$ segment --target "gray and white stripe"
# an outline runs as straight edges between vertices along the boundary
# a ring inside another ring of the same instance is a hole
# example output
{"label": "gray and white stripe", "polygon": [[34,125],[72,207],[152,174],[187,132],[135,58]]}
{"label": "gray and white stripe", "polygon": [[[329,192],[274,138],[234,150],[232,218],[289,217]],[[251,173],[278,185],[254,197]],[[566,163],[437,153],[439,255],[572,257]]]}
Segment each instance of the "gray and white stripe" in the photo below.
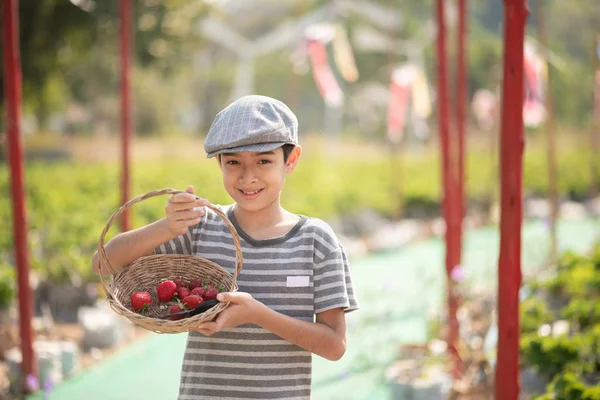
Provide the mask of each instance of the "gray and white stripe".
{"label": "gray and white stripe", "polygon": [[[241,230],[229,208],[223,208],[240,234],[244,263],[238,282],[241,291],[247,292],[270,308],[288,316],[306,321],[313,321],[316,313],[340,307],[347,312],[358,308],[352,284],[348,260],[333,231],[326,223],[318,219],[303,217],[295,228],[286,236],[265,241],[253,240]],[[181,374],[179,400],[210,398],[232,399],[310,399],[311,375],[311,353],[282,339],[258,326],[250,324],[219,332],[208,338],[197,332],[189,332]],[[156,248],[156,253],[194,254],[211,260],[233,273],[235,262],[235,248],[228,228],[215,213],[208,209],[200,223],[181,236]],[[304,284],[297,286],[287,284],[289,278],[303,277]]]}

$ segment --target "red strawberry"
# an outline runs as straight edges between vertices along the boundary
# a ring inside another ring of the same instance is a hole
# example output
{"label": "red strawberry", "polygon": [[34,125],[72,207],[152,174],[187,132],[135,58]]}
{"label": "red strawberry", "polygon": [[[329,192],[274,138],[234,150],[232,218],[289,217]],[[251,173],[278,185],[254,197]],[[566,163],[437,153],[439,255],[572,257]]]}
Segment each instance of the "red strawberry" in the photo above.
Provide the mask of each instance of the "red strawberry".
{"label": "red strawberry", "polygon": [[182,299],[190,295],[190,290],[186,287],[179,287],[178,292],[178,296],[181,300]]}
{"label": "red strawberry", "polygon": [[130,299],[132,307],[135,311],[145,311],[152,302],[152,299],[150,293],[143,291],[145,292],[137,292],[131,295]]}
{"label": "red strawberry", "polygon": [[202,287],[203,286],[203,282],[202,279],[193,279],[190,283],[188,287],[191,291],[192,290],[198,287]]}
{"label": "red strawberry", "polygon": [[[179,312],[184,311],[180,306],[179,304],[173,304],[170,309],[169,313],[171,314]],[[182,318],[184,316],[182,315],[177,315],[179,316],[173,316],[169,318],[172,320],[178,320]]]}
{"label": "red strawberry", "polygon": [[197,287],[192,290],[191,290],[190,294],[193,295],[197,295],[204,298],[206,291],[203,287]]}
{"label": "red strawberry", "polygon": [[163,302],[167,302],[172,300],[173,296],[177,293],[177,287],[175,283],[170,280],[166,280],[159,284],[156,289],[158,295],[159,301]]}
{"label": "red strawberry", "polygon": [[173,280],[173,281],[176,285],[178,289],[182,287],[187,287],[187,286],[184,280],[180,278],[176,279]]}
{"label": "red strawberry", "polygon": [[209,300],[216,299],[216,298],[219,293],[219,291],[215,288],[213,287],[208,290],[207,289],[205,296],[204,295],[205,300]]}
{"label": "red strawberry", "polygon": [[182,299],[183,305],[184,305],[186,309],[193,309],[203,302],[201,301],[203,301],[202,297],[195,295],[190,295]]}

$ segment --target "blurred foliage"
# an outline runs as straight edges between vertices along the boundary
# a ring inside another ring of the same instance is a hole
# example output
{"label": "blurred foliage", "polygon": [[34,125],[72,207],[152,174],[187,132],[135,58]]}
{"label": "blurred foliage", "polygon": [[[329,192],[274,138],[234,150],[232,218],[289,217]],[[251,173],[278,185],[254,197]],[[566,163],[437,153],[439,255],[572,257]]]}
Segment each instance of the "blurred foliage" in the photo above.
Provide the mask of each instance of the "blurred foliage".
{"label": "blurred foliage", "polygon": [[545,302],[537,297],[530,297],[521,302],[520,309],[521,333],[536,333],[541,325],[550,323],[554,320],[554,316],[549,310]]}
{"label": "blurred foliage", "polygon": [[[92,279],[89,264],[104,225],[119,204],[119,166],[115,163],[58,162],[47,163],[37,161],[26,164],[26,183],[30,245],[32,264],[42,277],[61,282]],[[315,147],[310,151],[308,145],[299,168],[288,177],[282,195],[282,204],[292,212],[330,220],[373,210],[387,218],[393,218],[402,206],[395,194],[402,190],[405,217],[431,217],[440,215],[440,193],[438,155],[430,152],[408,153],[403,156],[401,177],[390,169],[390,159],[376,155],[346,154],[342,147],[335,152],[329,150],[321,152]],[[164,187],[184,188],[189,184],[195,185],[197,193],[218,204],[227,204],[231,201],[222,186],[221,175],[214,161],[199,155],[193,158],[181,158],[177,149],[177,139],[161,140],[162,155],[151,160],[137,161],[132,166],[131,197]],[[593,262],[579,260],[579,256],[565,254],[557,278],[543,286],[559,293],[578,293],[585,287],[589,294],[600,291],[600,279]],[[471,151],[467,165],[469,196],[472,203],[490,197],[489,186],[493,160],[484,153]],[[0,220],[9,222],[0,226],[0,260],[12,265],[12,240],[9,171],[6,165],[0,165]],[[533,148],[525,154],[525,189],[531,193],[545,193],[545,180],[539,178],[536,166],[544,156],[541,150]],[[140,226],[163,217],[165,199],[156,198],[133,206],[134,226]],[[586,160],[576,148],[563,147],[559,155],[560,164],[569,163],[569,169],[586,170]],[[582,175],[574,174],[562,179],[559,186],[563,194],[589,186],[589,182],[581,182]],[[120,229],[116,226],[109,231],[109,237]],[[98,152],[112,151],[105,148],[97,148]]]}
{"label": "blurred foliage", "polygon": [[14,299],[16,293],[15,290],[15,277],[14,268],[10,265],[3,263],[0,259],[0,311],[6,308],[11,305]]}
{"label": "blurred foliage", "polygon": [[582,381],[579,375],[568,372],[566,373],[557,375],[549,386],[546,394],[536,397],[535,400],[549,400],[558,399],[581,400],[595,400],[600,399],[600,385],[589,385]]}
{"label": "blurred foliage", "polygon": [[[134,2],[134,79],[135,125],[139,134],[159,134],[174,130],[191,129],[182,120],[192,115],[201,121],[192,130],[203,133],[217,111],[227,103],[234,79],[237,60],[235,55],[205,38],[200,32],[197,24],[208,15],[223,21],[251,40],[284,23],[291,22],[330,2],[323,0],[293,0],[246,2],[187,0],[140,0]],[[21,0],[19,4],[21,53],[23,76],[25,113],[34,116],[42,129],[51,129],[58,117],[76,103],[90,114],[83,125],[71,121],[67,129],[77,134],[101,131],[116,132],[119,126],[119,0],[95,1]],[[592,100],[593,36],[600,25],[600,11],[596,0],[580,0],[573,4],[560,0],[546,1],[551,50],[561,61],[561,69],[553,69],[552,87],[559,121],[580,126],[587,122]],[[256,92],[277,97],[295,106],[304,122],[300,129],[316,131],[322,128],[322,102],[310,73],[298,76],[293,73],[290,55],[294,51],[294,46],[260,57],[255,66]],[[503,5],[497,0],[482,0],[471,3],[469,49],[469,87],[471,91],[481,88],[496,89],[501,79]],[[357,28],[370,26],[399,44],[404,40],[417,40],[425,45],[425,66],[431,81],[435,81],[434,41],[426,37],[427,28],[434,21],[433,1],[376,0],[377,4],[396,10],[402,21],[396,29],[381,28],[363,15],[350,12],[339,18],[347,26],[350,39]],[[355,83],[341,83],[350,98],[366,85],[374,82],[387,86],[392,65],[406,60],[406,56],[360,51],[355,55],[361,79]],[[348,130],[355,124],[352,106],[347,102],[345,119]],[[528,33],[534,37],[536,16],[534,11],[529,16]],[[363,133],[382,138],[385,130],[381,121],[375,132]],[[375,110],[380,121],[385,120],[385,107]],[[455,53],[454,42],[449,40],[451,54]]]}
{"label": "blurred foliage", "polygon": [[528,365],[535,367],[540,374],[552,377],[566,369],[579,369],[584,368],[582,361],[583,356],[590,346],[586,337],[579,335],[570,337],[564,336],[555,337],[549,336],[540,336],[536,333],[522,335],[520,344],[521,350],[522,362]]}
{"label": "blurred foliage", "polygon": [[[600,372],[600,294],[597,275],[598,250],[600,246],[599,241],[588,254],[579,254],[569,251],[562,254],[559,261],[556,276],[546,281],[536,283],[535,297],[530,297],[521,302],[521,335],[520,348],[522,366],[533,367],[536,372],[552,380],[544,395],[536,397],[537,400],[562,399],[600,399],[600,387],[597,383]],[[566,320],[569,325],[568,331],[560,333],[552,330],[544,332],[538,328],[544,324],[552,324],[556,316]],[[546,302],[556,305],[556,297],[561,298],[563,305],[553,315]]]}
{"label": "blurred foliage", "polygon": [[589,299],[579,298],[573,298],[569,303],[562,311],[562,317],[576,324],[577,328],[580,330],[584,330],[592,326],[600,323],[600,302],[589,301]]}

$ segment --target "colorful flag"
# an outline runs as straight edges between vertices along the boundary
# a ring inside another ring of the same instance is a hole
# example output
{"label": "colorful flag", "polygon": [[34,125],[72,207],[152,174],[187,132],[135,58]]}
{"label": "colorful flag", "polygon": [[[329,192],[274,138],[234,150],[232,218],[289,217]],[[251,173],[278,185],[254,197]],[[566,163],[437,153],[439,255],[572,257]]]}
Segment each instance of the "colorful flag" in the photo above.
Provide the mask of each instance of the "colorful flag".
{"label": "colorful flag", "polygon": [[319,91],[326,103],[330,106],[336,107],[341,105],[343,101],[343,94],[339,85],[328,63],[327,51],[324,44],[318,40],[308,40],[308,51],[311,62],[313,76]]}
{"label": "colorful flag", "polygon": [[412,109],[415,117],[422,119],[426,119],[430,117],[432,113],[432,108],[429,85],[424,71],[420,68],[414,67],[414,79],[412,83]]}
{"label": "colorful flag", "polygon": [[537,52],[533,46],[526,43],[524,53],[525,94],[525,99],[523,109],[524,122],[526,126],[537,126],[546,119],[545,95],[547,84],[547,63]]}
{"label": "colorful flag", "polygon": [[335,29],[335,35],[333,42],[334,59],[337,66],[343,79],[348,82],[354,82],[358,80],[359,74],[356,66],[352,48],[348,40],[347,33],[343,26],[337,25]]}
{"label": "colorful flag", "polygon": [[412,91],[412,85],[415,79],[416,74],[415,69],[412,65],[406,65],[393,71],[391,80],[387,118],[387,135],[389,140],[393,143],[400,143],[403,137],[406,121],[406,117]]}

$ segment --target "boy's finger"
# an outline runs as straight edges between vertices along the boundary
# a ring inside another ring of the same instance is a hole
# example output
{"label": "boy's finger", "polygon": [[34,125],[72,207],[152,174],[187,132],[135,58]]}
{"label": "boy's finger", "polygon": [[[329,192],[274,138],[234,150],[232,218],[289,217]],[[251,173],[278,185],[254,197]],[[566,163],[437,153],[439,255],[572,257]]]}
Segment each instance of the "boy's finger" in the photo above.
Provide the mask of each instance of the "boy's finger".
{"label": "boy's finger", "polygon": [[197,217],[199,218],[195,218],[184,220],[180,220],[176,221],[176,225],[175,226],[182,228],[188,228],[195,225],[199,224],[201,220],[201,217]]}
{"label": "boy's finger", "polygon": [[204,331],[215,332],[217,325],[215,322],[203,322],[199,324],[197,329],[200,331]]}
{"label": "boy's finger", "polygon": [[195,193],[194,186],[192,185],[188,185],[187,189],[186,187],[186,192],[193,194]]}
{"label": "boy's finger", "polygon": [[194,211],[202,211],[202,213],[197,215],[202,215],[204,212],[204,206],[206,206],[206,201],[191,201],[188,203],[171,203],[167,204],[166,210],[171,212]]}
{"label": "boy's finger", "polygon": [[173,195],[169,198],[169,202],[179,203],[184,202],[191,202],[196,200],[196,196],[194,194],[187,192],[183,193],[177,193]]}
{"label": "boy's finger", "polygon": [[181,211],[174,213],[173,217],[178,221],[183,221],[192,220],[198,218],[199,218],[204,215],[204,211],[202,209],[198,210]]}
{"label": "boy's finger", "polygon": [[191,202],[175,203],[171,203],[167,206],[169,210],[177,212],[184,211],[190,211],[196,208],[202,209],[203,211],[203,207],[207,205],[207,201],[203,199],[202,200],[198,200]]}

